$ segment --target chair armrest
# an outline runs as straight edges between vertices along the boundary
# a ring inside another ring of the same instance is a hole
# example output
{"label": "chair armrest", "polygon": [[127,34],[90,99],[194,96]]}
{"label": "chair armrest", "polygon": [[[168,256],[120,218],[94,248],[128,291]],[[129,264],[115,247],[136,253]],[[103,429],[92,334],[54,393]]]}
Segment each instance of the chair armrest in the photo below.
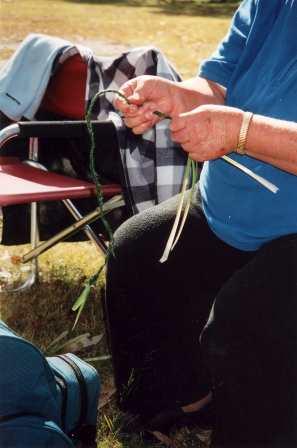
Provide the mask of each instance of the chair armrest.
{"label": "chair armrest", "polygon": [[[19,137],[55,138],[81,138],[88,135],[88,131],[86,121],[31,121],[29,122],[18,122],[19,130]],[[101,122],[94,120],[91,121],[95,136],[102,138],[110,136],[110,132],[115,132],[115,125],[110,121]]]}

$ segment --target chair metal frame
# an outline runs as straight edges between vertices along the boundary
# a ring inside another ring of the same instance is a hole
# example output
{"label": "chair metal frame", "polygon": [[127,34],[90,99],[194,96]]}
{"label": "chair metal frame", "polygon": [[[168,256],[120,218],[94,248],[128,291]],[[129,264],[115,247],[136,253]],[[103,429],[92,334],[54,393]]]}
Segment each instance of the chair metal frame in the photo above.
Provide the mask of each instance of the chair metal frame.
{"label": "chair metal frame", "polygon": [[[31,273],[23,284],[15,288],[8,289],[5,291],[14,292],[18,292],[32,286],[38,277],[38,256],[56,244],[79,230],[83,230],[88,238],[92,241],[97,249],[105,254],[108,246],[102,237],[96,234],[91,228],[89,224],[104,215],[117,208],[125,206],[125,202],[123,197],[121,185],[115,184],[106,185],[102,186],[102,192],[105,197],[112,198],[104,203],[102,210],[98,207],[93,211],[84,217],[81,214],[70,198],[89,197],[95,194],[95,185],[77,179],[73,179],[76,185],[81,182],[81,189],[79,193],[75,193],[67,191],[58,194],[59,198],[54,198],[45,192],[41,193],[38,197],[38,201],[31,201],[30,197],[26,196],[15,199],[17,197],[12,195],[12,200],[7,199],[6,195],[0,194],[0,206],[11,205],[17,203],[30,203],[31,209],[30,241],[31,249],[19,259],[21,263],[26,263],[32,260],[32,268]],[[73,136],[79,137],[86,129],[86,122],[82,121],[52,122],[21,122],[10,125],[0,131],[0,168],[1,166],[1,150],[7,143],[13,139],[21,137],[29,137],[28,161],[23,162],[23,166],[30,166],[39,174],[46,173],[47,179],[51,179],[51,173],[49,173],[45,167],[38,162],[39,137],[53,138],[58,137],[69,138],[69,133]],[[60,199],[71,214],[75,220],[74,224],[66,228],[48,240],[43,242],[39,242],[39,236],[37,210],[39,201],[59,200]],[[69,181],[69,176],[57,175],[63,180]],[[95,121],[91,123],[95,127],[103,124]]]}

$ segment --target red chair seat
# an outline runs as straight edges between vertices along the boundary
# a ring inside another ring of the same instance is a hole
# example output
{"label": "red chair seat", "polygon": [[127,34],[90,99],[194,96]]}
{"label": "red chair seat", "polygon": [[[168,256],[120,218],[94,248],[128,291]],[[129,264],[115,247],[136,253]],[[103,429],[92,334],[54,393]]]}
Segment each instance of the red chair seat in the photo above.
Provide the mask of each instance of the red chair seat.
{"label": "red chair seat", "polygon": [[[46,171],[28,165],[13,157],[0,157],[0,206],[4,206],[11,205],[28,203],[32,202],[84,198],[94,196],[95,192],[95,187],[92,183]],[[102,187],[102,192],[106,198],[121,193],[121,187],[116,184],[110,184]]]}

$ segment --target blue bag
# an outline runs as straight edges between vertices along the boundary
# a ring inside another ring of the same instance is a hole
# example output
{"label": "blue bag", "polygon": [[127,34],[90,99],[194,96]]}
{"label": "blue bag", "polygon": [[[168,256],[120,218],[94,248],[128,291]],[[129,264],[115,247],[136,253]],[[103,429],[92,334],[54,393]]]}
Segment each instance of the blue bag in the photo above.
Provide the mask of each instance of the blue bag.
{"label": "blue bag", "polygon": [[43,417],[28,415],[12,415],[7,417],[0,417],[0,446],[7,448],[74,448],[74,445],[69,437],[62,431],[60,427],[53,422],[47,421]]}
{"label": "blue bag", "polygon": [[[54,357],[46,358],[38,348],[13,332],[7,325],[0,320],[0,447],[25,448],[24,439],[28,441],[28,447],[35,447],[35,437],[39,441],[36,447],[40,448],[51,446],[55,448],[73,447],[75,442],[86,438],[89,445],[95,439],[96,431],[97,408],[100,389],[99,375],[94,368],[73,354],[61,355]],[[6,444],[9,439],[14,440],[14,445]],[[50,439],[56,440],[51,445],[47,444]],[[32,442],[29,436],[32,432]]]}

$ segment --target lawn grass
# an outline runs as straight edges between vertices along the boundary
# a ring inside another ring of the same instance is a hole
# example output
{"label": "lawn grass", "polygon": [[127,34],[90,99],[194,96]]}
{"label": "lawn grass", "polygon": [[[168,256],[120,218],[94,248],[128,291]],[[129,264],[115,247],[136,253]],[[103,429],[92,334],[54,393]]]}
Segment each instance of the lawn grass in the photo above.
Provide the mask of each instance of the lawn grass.
{"label": "lawn grass", "polygon": [[0,35],[2,47],[1,53],[6,57],[12,52],[8,46],[11,41],[21,41],[29,32],[38,32],[61,36],[82,43],[85,39],[104,40],[129,46],[154,45],[161,49],[176,66],[184,77],[190,77],[196,74],[199,62],[210,54],[226,31],[230,20],[230,16],[235,7],[236,3],[232,2],[227,4],[204,1],[187,1],[163,2],[155,0],[116,1],[74,0],[1,0],[1,20]]}
{"label": "lawn grass", "polygon": [[[231,15],[236,6],[236,2],[222,3],[204,0],[163,0],[130,1],[86,0],[0,0],[0,59],[7,59],[13,52],[15,47],[31,32],[45,33],[69,39],[74,42],[83,44],[103,42],[130,47],[145,45],[154,45],[161,49],[184,77],[194,76],[200,61],[211,53],[228,28]],[[104,279],[102,274],[96,287],[93,291],[76,329],[72,331],[75,314],[71,310],[74,300],[79,295],[84,281],[102,265],[103,259],[90,243],[61,243],[40,257],[41,280],[27,292],[16,294],[1,294],[0,299],[0,315],[13,328],[46,351],[50,342],[67,329],[69,338],[87,332],[93,335],[101,334],[104,330],[101,304]],[[98,448],[141,448],[161,445],[146,442],[137,436],[129,437],[121,432],[121,416],[112,397],[100,412],[98,439]],[[176,446],[187,448],[205,448],[208,444],[208,433],[200,430],[186,428],[173,434]],[[103,397],[108,397],[113,391],[112,373],[110,360],[94,362],[103,379]],[[106,355],[108,351],[105,338],[97,347],[81,352],[81,356],[89,357]],[[5,254],[20,253],[21,247],[2,247],[0,249],[0,266],[3,270],[8,259]],[[108,46],[106,54],[111,50]]]}

